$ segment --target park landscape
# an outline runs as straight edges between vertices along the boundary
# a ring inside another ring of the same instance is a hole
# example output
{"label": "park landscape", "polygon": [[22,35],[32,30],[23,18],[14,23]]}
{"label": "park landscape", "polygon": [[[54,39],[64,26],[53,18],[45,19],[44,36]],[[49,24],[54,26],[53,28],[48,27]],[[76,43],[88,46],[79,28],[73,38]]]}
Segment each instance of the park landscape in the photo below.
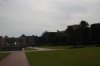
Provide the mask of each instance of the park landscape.
{"label": "park landscape", "polygon": [[0,66],[100,66],[100,33],[100,25],[99,23],[93,24],[89,26],[89,25],[86,21],[82,20],[79,25],[74,25],[68,26],[68,27],[65,31],[59,32],[60,31],[54,32],[47,32],[47,31],[43,33],[40,37],[36,36],[28,36],[22,35],[21,37],[17,38],[13,38],[5,37],[4,40],[1,36],[1,41],[0,46],[1,44],[0,53]]}
{"label": "park landscape", "polygon": [[100,0],[0,0],[0,66],[100,66],[100,11]]}

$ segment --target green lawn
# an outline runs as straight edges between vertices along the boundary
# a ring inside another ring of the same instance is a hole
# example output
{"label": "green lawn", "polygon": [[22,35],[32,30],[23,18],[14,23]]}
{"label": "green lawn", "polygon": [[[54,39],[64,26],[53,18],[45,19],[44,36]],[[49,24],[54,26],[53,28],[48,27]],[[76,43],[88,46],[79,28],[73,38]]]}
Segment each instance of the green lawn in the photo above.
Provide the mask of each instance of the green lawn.
{"label": "green lawn", "polygon": [[5,58],[5,57],[9,55],[9,53],[0,53],[0,61]]}
{"label": "green lawn", "polygon": [[88,48],[83,48],[69,49],[62,50],[56,51],[47,51],[33,52],[27,52],[26,54],[28,58],[31,65],[32,66],[100,66],[100,48],[98,47],[90,47]]}
{"label": "green lawn", "polygon": [[36,47],[44,48],[55,49],[68,49],[69,47],[73,47],[71,46],[38,46]]}
{"label": "green lawn", "polygon": [[24,48],[24,51],[34,50],[32,48]]}

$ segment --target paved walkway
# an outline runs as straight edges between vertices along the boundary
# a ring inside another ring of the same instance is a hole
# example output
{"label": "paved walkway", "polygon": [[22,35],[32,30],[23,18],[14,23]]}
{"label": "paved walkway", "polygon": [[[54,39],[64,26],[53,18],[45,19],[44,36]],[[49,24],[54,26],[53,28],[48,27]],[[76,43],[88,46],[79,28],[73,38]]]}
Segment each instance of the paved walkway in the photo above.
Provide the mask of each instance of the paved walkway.
{"label": "paved walkway", "polygon": [[29,66],[27,59],[24,53],[25,52],[39,51],[47,51],[60,50],[65,50],[63,49],[54,49],[42,48],[36,47],[32,47],[33,50],[25,51],[5,51],[0,53],[10,53],[8,52],[12,53],[7,57],[1,61],[0,62],[0,66]]}
{"label": "paved walkway", "polygon": [[23,51],[14,51],[16,52],[12,52],[10,55],[0,62],[0,66],[29,66],[28,62],[27,61],[26,57]]}

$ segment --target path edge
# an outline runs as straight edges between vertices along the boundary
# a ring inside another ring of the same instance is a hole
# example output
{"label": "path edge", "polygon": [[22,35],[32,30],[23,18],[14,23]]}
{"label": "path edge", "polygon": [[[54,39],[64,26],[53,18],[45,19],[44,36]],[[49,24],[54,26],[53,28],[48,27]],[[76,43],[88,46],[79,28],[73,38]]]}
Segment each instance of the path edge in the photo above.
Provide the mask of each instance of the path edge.
{"label": "path edge", "polygon": [[28,56],[27,58],[26,52],[23,53],[25,54],[28,64],[30,65],[28,66],[32,66],[30,62]]}

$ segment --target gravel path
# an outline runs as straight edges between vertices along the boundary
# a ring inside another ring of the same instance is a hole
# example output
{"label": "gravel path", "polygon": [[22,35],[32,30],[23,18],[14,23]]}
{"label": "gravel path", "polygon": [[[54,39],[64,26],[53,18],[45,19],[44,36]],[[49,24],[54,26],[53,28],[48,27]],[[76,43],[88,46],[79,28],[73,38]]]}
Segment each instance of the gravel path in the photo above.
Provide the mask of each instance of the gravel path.
{"label": "gravel path", "polygon": [[[61,50],[65,50],[63,49],[55,49],[47,48],[35,47],[29,47],[30,49],[34,49],[32,50],[28,50],[24,51],[23,49],[24,52],[28,52],[41,51],[48,51]],[[3,51],[1,52],[0,53],[13,53],[17,51]],[[22,50],[19,51],[16,52],[21,52]]]}
{"label": "gravel path", "polygon": [[[28,50],[31,51],[49,51],[60,50],[65,50],[63,49],[55,49],[47,48],[35,47],[29,47],[34,50]],[[28,51],[23,51],[26,52]]]}
{"label": "gravel path", "polygon": [[29,66],[28,61],[27,63],[27,59],[23,51],[14,51],[16,52],[12,52],[10,55],[0,62],[0,66]]}
{"label": "gravel path", "polygon": [[32,48],[36,50],[33,51],[49,51],[53,50],[57,50],[59,49],[54,49],[44,48],[34,47]]}

